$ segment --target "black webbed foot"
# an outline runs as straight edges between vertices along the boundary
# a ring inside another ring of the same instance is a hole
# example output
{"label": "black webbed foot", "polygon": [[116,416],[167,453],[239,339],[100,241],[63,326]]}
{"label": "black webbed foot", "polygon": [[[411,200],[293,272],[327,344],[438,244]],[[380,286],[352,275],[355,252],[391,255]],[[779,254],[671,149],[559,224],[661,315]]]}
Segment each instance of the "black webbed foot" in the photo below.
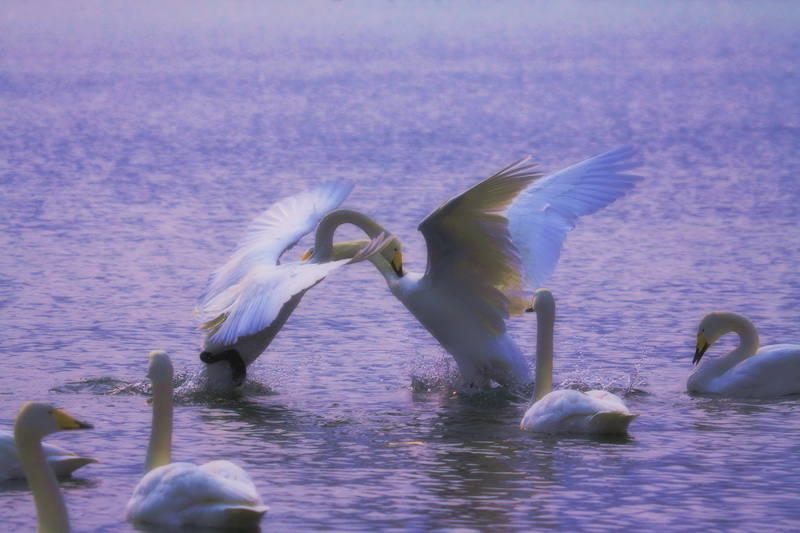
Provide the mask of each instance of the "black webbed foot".
{"label": "black webbed foot", "polygon": [[230,366],[232,374],[232,379],[236,387],[242,385],[246,378],[246,365],[244,361],[237,350],[232,349],[214,354],[204,351],[200,355],[200,360],[207,364],[213,364],[222,361],[227,361]]}

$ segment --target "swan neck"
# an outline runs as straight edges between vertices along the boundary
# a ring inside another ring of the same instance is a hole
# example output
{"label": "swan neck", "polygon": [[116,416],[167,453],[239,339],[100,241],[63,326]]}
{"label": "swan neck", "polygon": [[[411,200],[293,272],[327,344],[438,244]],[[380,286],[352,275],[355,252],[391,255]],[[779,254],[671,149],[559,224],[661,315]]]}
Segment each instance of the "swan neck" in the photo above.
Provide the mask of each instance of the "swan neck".
{"label": "swan neck", "polygon": [[535,380],[533,397],[530,403],[531,406],[552,391],[553,360],[554,354],[554,333],[555,309],[537,309],[537,330],[536,353]]}
{"label": "swan neck", "polygon": [[361,228],[371,239],[377,236],[385,230],[376,222],[366,215],[357,211],[345,209],[339,209],[330,212],[320,221],[315,235],[314,254],[315,262],[326,262],[331,260],[333,255],[333,240],[336,229],[340,226],[346,224],[351,224]]}
{"label": "swan neck", "polygon": [[160,466],[166,465],[171,462],[171,443],[173,419],[173,390],[171,381],[164,383],[153,383],[153,409],[150,440],[148,447],[145,465],[145,473]]}
{"label": "swan neck", "polygon": [[730,320],[732,329],[739,337],[739,348],[744,355],[744,358],[754,355],[758,350],[759,346],[759,336],[756,327],[744,316],[736,314],[731,314]]}
{"label": "swan neck", "polygon": [[23,430],[15,430],[15,442],[22,465],[34,498],[38,520],[38,532],[43,533],[62,533],[70,531],[68,512],[55,475],[47,463],[40,438]]}

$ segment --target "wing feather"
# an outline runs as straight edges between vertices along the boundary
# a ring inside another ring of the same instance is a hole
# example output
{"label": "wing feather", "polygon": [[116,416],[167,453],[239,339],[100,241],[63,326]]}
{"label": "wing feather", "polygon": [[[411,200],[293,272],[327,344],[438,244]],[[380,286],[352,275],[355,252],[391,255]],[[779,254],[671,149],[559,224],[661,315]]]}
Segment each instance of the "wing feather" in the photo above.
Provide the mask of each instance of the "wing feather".
{"label": "wing feather", "polygon": [[198,309],[206,306],[213,299],[232,286],[240,282],[250,269],[257,265],[276,265],[283,253],[295,245],[303,236],[312,231],[327,213],[339,207],[353,187],[353,183],[345,180],[336,180],[322,183],[308,190],[276,202],[252,221],[231,257],[224,265],[212,273],[204,289],[198,298]]}
{"label": "wing feather", "polygon": [[428,263],[426,274],[434,283],[450,284],[454,290],[467,290],[478,295],[487,304],[504,314],[509,301],[504,292],[515,293],[522,282],[522,268],[520,256],[512,244],[506,218],[503,213],[516,196],[542,174],[533,170],[534,166],[525,158],[510,165],[447,202],[423,220],[418,228],[423,234],[428,248]]}
{"label": "wing feather", "polygon": [[536,182],[518,196],[509,209],[508,213],[509,227],[513,242],[522,256],[527,284],[534,289],[544,285],[555,269],[568,233],[574,228],[578,218],[595,212],[627,194],[642,177],[624,172],[637,167],[641,162],[635,157],[638,152],[632,147],[623,147],[594,157],[550,175]]}

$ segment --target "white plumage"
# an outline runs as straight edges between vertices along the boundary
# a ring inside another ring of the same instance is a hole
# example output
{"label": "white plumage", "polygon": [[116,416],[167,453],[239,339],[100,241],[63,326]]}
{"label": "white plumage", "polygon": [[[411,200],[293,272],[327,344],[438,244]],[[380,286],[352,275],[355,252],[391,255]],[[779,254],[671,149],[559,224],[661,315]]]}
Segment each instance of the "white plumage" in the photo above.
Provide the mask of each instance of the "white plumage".
{"label": "white plumage", "polygon": [[509,229],[513,242],[522,255],[528,287],[535,289],[543,286],[554,271],[568,233],[574,228],[578,218],[595,212],[619,199],[632,189],[641,178],[637,175],[625,173],[641,164],[634,158],[638,152],[631,147],[623,147],[594,157],[549,175],[535,182],[517,197],[508,210]]}
{"label": "white plumage", "polygon": [[[281,329],[307,290],[321,281],[332,271],[346,264],[360,261],[377,252],[386,241],[382,236],[371,242],[360,241],[335,245],[328,256],[317,255],[313,261],[279,262],[282,255],[297,243],[302,236],[313,230],[324,215],[340,205],[352,188],[352,183],[345,181],[324,182],[311,189],[275,203],[252,222],[228,262],[213,273],[197,301],[195,313],[201,323],[200,328],[207,331],[200,359],[207,363],[207,377],[212,388],[225,389],[243,383],[248,366],[265,350]],[[230,364],[230,371],[225,364],[217,364],[226,361]]]}
{"label": "white plumage", "polygon": [[173,368],[168,355],[162,351],[155,351],[150,354],[148,375],[153,384],[153,421],[146,462],[147,472],[136,488],[127,506],[127,519],[136,522],[150,522],[177,526],[184,525],[211,527],[228,527],[255,528],[269,508],[265,506],[253,482],[242,468],[228,461],[222,460],[213,461],[199,466],[184,462],[171,463]]}
{"label": "white plumage", "polygon": [[[693,361],[697,366],[687,379],[687,390],[692,392],[717,394],[732,397],[775,397],[793,394],[800,394],[800,344],[781,344],[759,347],[759,337],[755,326],[745,316],[731,312],[712,312],[703,317],[698,327],[696,352]],[[721,337],[730,332],[736,333],[740,339],[739,346],[720,357],[702,359],[706,351]]]}
{"label": "white plumage", "polygon": [[553,343],[553,335],[555,316],[555,301],[548,289],[539,289],[535,292],[531,310],[537,313],[537,362],[534,395],[520,424],[523,429],[546,433],[583,433],[604,434],[625,433],[630,423],[637,415],[632,414],[619,397],[607,391],[595,390],[585,392],[574,390],[562,390],[552,391]]}
{"label": "white plumage", "polygon": [[[46,461],[56,476],[68,476],[76,470],[88,464],[97,463],[94,458],[82,457],[60,446],[43,442],[42,446]],[[24,478],[25,476],[15,443],[13,432],[0,432],[0,481],[13,479]]]}
{"label": "white plumage", "polygon": [[[527,363],[520,349],[506,331],[505,319],[523,309],[526,302],[522,297],[524,269],[533,288],[544,282],[553,270],[567,234],[578,217],[595,211],[624,195],[639,177],[620,173],[637,165],[630,160],[636,152],[631,148],[622,148],[596,157],[541,179],[527,159],[516,162],[450,200],[423,220],[419,226],[427,245],[428,257],[426,273],[406,272],[403,267],[400,243],[396,240],[370,259],[384,277],[391,291],[447,351],[454,357],[462,377],[468,384],[483,385],[491,381],[510,386],[529,382],[531,378]],[[373,220],[357,211],[336,210],[323,218],[317,231],[317,243],[329,240],[337,226],[347,223],[356,225],[372,237],[385,230]]]}

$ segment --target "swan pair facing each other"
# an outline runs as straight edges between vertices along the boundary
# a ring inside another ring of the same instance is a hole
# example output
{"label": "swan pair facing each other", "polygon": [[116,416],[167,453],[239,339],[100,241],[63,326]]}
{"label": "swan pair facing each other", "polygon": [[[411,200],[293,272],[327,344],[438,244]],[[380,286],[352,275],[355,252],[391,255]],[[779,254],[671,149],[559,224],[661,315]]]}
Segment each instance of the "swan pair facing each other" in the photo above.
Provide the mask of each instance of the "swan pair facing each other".
{"label": "swan pair facing each other", "polygon": [[[153,421],[145,465],[146,473],[136,488],[127,506],[127,519],[136,522],[149,522],[176,526],[192,526],[254,529],[269,508],[265,506],[252,481],[245,471],[229,461],[217,460],[199,466],[183,462],[171,463],[171,445],[173,410],[173,367],[168,355],[162,351],[154,351],[150,355],[148,374],[153,384]],[[70,531],[70,523],[66,506],[53,470],[48,464],[41,440],[44,436],[63,430],[86,429],[93,426],[78,421],[63,411],[43,402],[30,402],[23,406],[15,422],[14,434],[21,462],[35,501],[39,532],[61,533]]]}
{"label": "swan pair facing each other", "polygon": [[[744,316],[731,312],[712,312],[703,317],[698,327],[696,349],[692,364],[697,365],[687,380],[687,388],[689,392],[717,394],[730,397],[759,398],[774,397],[800,393],[800,344],[781,344],[759,347],[759,337],[755,326]],[[704,354],[720,337],[734,331],[739,337],[740,341],[737,347],[721,357],[703,359]]]}
{"label": "swan pair facing each other", "polygon": [[[625,195],[640,178],[625,172],[637,166],[632,147],[610,151],[544,177],[525,159],[512,164],[442,205],[419,224],[429,252],[425,273],[408,272],[403,266],[401,243],[373,219],[355,210],[338,209],[353,186],[346,182],[330,182],[277,203],[256,218],[228,262],[212,274],[195,310],[206,332],[202,355],[212,387],[221,388],[242,384],[248,366],[266,349],[306,292],[337,267],[360,260],[370,260],[384,278],[391,292],[454,358],[465,383],[479,386],[493,381],[510,386],[531,382],[530,369],[519,347],[507,333],[505,319],[524,310],[523,281],[532,289],[541,286],[554,270],[567,235],[579,217],[593,213]],[[301,261],[279,264],[281,255],[317,226],[314,246]],[[335,229],[344,224],[354,224],[373,240],[333,244]]]}

